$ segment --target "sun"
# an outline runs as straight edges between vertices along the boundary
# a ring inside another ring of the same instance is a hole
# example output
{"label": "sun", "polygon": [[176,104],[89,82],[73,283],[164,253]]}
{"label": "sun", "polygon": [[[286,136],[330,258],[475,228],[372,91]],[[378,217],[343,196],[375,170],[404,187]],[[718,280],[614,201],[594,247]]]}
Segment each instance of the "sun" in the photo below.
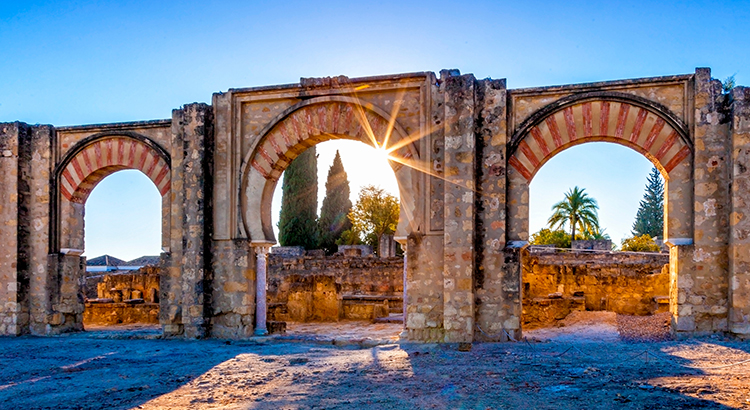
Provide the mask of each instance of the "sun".
{"label": "sun", "polygon": [[381,146],[374,149],[376,157],[383,162],[387,163],[391,158],[390,159],[390,154],[388,150],[384,147]]}

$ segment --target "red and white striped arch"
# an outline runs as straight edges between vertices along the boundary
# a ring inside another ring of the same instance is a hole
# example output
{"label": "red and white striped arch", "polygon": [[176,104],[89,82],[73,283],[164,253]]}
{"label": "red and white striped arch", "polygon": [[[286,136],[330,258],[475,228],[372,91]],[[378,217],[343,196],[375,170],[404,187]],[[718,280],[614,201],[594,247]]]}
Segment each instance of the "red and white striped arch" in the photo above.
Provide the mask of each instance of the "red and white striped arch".
{"label": "red and white striped arch", "polygon": [[514,153],[509,158],[509,164],[530,181],[543,164],[559,152],[571,146],[586,142],[597,141],[613,142],[630,147],[642,153],[653,162],[660,165],[668,173],[682,161],[690,155],[691,149],[680,137],[680,133],[658,114],[646,108],[625,102],[602,99],[604,100],[588,101],[565,107],[551,114],[529,129],[526,135],[521,138]]}
{"label": "red and white striped arch", "polygon": [[[333,139],[354,139],[373,145],[370,133],[375,137],[379,145],[383,144],[386,133],[391,132],[388,144],[390,147],[404,136],[382,115],[351,102],[341,101],[327,101],[301,107],[276,124],[265,136],[250,159],[249,164],[266,179],[277,180],[292,160],[305,150],[321,142]],[[410,143],[390,153],[390,156],[408,160],[414,157]],[[399,169],[399,164],[394,165]]]}
{"label": "red and white striped arch", "polygon": [[63,196],[71,202],[84,203],[92,190],[105,177],[120,170],[129,169],[136,169],[141,171],[153,181],[162,196],[166,195],[170,188],[170,167],[165,158],[157,151],[145,143],[136,139],[119,136],[114,136],[98,140],[88,145],[76,154],[62,171],[60,182],[60,190]]}

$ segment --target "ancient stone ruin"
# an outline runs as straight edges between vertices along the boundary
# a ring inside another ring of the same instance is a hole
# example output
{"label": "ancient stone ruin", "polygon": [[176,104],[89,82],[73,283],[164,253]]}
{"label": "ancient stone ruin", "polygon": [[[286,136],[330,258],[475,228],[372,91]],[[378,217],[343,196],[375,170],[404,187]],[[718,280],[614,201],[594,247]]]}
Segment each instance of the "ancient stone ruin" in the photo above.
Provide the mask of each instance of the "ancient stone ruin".
{"label": "ancient stone ruin", "polygon": [[104,177],[123,169],[138,169],[151,179],[162,195],[162,260],[158,320],[166,336],[243,338],[268,332],[268,250],[275,242],[271,223],[271,197],[283,170],[303,150],[322,141],[344,138],[389,148],[400,191],[401,213],[395,239],[405,248],[405,340],[446,342],[501,341],[522,336],[523,249],[528,239],[529,183],[549,158],[572,146],[597,140],[619,144],[640,152],[657,167],[666,180],[664,241],[669,247],[668,300],[673,332],[680,336],[714,333],[750,336],[750,90],[740,86],[725,94],[708,69],[700,68],[691,74],[550,87],[507,89],[505,80],[481,79],[452,70],[357,78],[302,79],[299,84],[232,89],[214,94],[211,104],[189,104],[174,110],[167,120],[60,127],[13,122],[0,125],[0,335],[53,334],[82,329],[85,307],[83,295],[84,257],[83,213],[89,193]]}

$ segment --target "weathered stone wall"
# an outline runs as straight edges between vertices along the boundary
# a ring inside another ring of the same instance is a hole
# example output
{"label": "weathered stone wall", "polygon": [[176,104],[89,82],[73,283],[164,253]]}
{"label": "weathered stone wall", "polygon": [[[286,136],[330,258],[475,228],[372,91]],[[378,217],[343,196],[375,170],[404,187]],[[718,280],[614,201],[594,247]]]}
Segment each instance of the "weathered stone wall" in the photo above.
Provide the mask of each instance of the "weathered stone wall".
{"label": "weathered stone wall", "polygon": [[87,299],[112,299],[119,298],[123,300],[132,299],[142,299],[148,303],[159,303],[159,285],[161,268],[153,266],[145,266],[136,271],[124,273],[116,273],[97,275],[87,275],[85,279],[85,295]]}
{"label": "weathered stone wall", "polygon": [[[750,300],[748,212],[749,117],[747,89],[739,86],[728,96],[705,68],[693,74],[540,88],[507,89],[504,80],[481,80],[446,69],[438,77],[428,72],[353,79],[343,77],[304,79],[299,84],[230,90],[213,95],[213,105],[190,104],[174,111],[169,120],[68,127],[34,126],[18,123],[0,123],[0,334],[52,334],[81,328],[83,308],[83,217],[87,195],[100,179],[121,169],[139,169],[150,177],[162,194],[164,266],[160,298],[160,319],[165,335],[195,338],[210,336],[240,338],[263,329],[265,309],[255,298],[264,291],[265,250],[275,243],[271,221],[271,199],[283,169],[304,149],[326,140],[344,138],[372,145],[389,144],[401,199],[401,215],[394,239],[405,246],[405,272],[393,271],[404,283],[406,339],[418,341],[465,342],[480,340],[500,341],[520,337],[522,249],[528,239],[529,184],[537,170],[561,150],[588,141],[607,141],[633,148],[654,162],[666,178],[665,241],[670,247],[670,303],[674,330],[681,335],[727,332],[750,336]],[[321,279],[321,289],[339,289]]]}
{"label": "weathered stone wall", "polygon": [[551,306],[557,303],[562,310],[574,308],[559,302],[555,299],[576,299],[579,303],[574,307],[592,311],[603,310],[630,315],[646,315],[655,313],[659,307],[658,301],[663,299],[668,300],[669,292],[669,254],[650,254],[623,252],[611,253],[596,253],[577,251],[560,253],[554,252],[530,252],[525,249],[522,253],[522,278],[524,313],[523,322],[526,327],[542,321],[535,315],[534,308],[540,305]]}
{"label": "weathered stone wall", "polygon": [[393,295],[400,296],[403,290],[403,258],[399,257],[386,258],[368,257],[346,257],[339,255],[320,257],[305,256],[292,258],[281,257],[271,254],[268,258],[268,297],[270,303],[279,303],[284,301],[289,290],[296,279],[315,276],[322,276],[333,277],[340,288],[340,292],[345,295]]}
{"label": "weathered stone wall", "polygon": [[[386,258],[366,257],[346,257],[339,254],[321,257],[306,256],[296,257],[287,257],[271,254],[268,258],[268,299],[273,319],[299,321],[337,321],[344,318],[363,318],[369,314],[363,312],[369,307],[371,313],[373,304],[383,305],[383,300],[370,303],[365,300],[367,296],[383,297],[384,300],[400,300],[403,292],[403,258],[399,257]],[[347,303],[349,299],[356,300],[358,296],[365,303]]]}
{"label": "weathered stone wall", "polygon": [[90,325],[103,325],[108,326],[126,324],[159,324],[159,303],[96,303],[86,302],[83,317],[84,327]]}

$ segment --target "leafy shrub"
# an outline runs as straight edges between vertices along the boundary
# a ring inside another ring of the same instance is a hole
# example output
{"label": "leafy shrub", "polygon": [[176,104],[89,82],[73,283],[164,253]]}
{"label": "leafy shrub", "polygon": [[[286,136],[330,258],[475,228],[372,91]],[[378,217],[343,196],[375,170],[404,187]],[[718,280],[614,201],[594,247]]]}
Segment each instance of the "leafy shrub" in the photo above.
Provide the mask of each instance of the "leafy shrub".
{"label": "leafy shrub", "polygon": [[531,235],[529,243],[532,245],[553,245],[558,248],[571,248],[571,243],[570,234],[560,229],[554,231],[547,228],[545,228]]}
{"label": "leafy shrub", "polygon": [[643,252],[660,252],[660,247],[649,234],[645,234],[643,235],[625,239],[622,242],[622,251]]}

